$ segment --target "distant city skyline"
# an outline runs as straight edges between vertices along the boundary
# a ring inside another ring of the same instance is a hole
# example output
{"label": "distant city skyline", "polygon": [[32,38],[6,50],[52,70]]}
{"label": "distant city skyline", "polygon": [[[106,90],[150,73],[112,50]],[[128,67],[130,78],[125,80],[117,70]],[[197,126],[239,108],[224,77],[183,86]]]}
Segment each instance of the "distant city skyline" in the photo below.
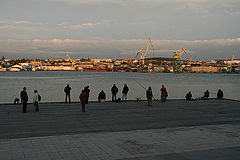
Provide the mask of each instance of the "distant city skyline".
{"label": "distant city skyline", "polygon": [[147,57],[172,57],[174,50],[183,47],[193,55],[195,60],[207,60],[223,58],[231,58],[234,54],[236,58],[240,58],[240,0],[146,0],[87,0],[23,0],[19,1],[15,0],[0,0],[0,56],[4,56],[7,58],[64,58],[68,52],[72,58],[126,58],[130,55],[134,58],[137,53],[144,45],[149,36],[153,39],[155,48],[154,53],[150,53]]}

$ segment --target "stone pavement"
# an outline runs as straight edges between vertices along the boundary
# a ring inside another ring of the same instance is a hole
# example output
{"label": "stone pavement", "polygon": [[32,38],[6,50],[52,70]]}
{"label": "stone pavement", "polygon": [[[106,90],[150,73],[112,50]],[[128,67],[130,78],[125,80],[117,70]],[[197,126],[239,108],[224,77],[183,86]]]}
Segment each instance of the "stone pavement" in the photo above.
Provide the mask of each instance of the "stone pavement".
{"label": "stone pavement", "polygon": [[0,141],[0,150],[1,160],[110,160],[114,159],[125,160],[216,160],[238,160],[240,156],[240,124],[228,124],[226,125],[213,125],[189,127],[181,127],[165,129],[155,129],[131,131],[96,133],[85,133],[72,135],[50,136],[25,138],[9,139]]}
{"label": "stone pavement", "polygon": [[81,113],[81,108],[79,103],[63,104],[65,103],[54,103],[40,104],[40,112],[35,112],[32,104],[28,106],[29,113],[23,114],[21,105],[0,105],[0,139],[46,136],[55,135],[69,134],[99,132],[124,131],[154,129],[174,127],[185,126],[192,126],[216,124],[223,124],[235,122],[240,122],[240,101],[224,100],[211,100],[207,100],[186,102],[183,100],[169,100],[165,105],[160,102],[154,102],[152,107],[146,107],[146,101],[142,102],[131,101],[120,103],[90,103],[87,107],[87,113]]}
{"label": "stone pavement", "polygon": [[240,156],[240,102],[229,100],[214,100],[185,102],[184,100],[170,100],[165,105],[155,101],[152,108],[146,107],[146,102],[140,102],[132,101],[121,103],[90,103],[87,107],[87,113],[82,113],[80,107],[79,103],[66,104],[62,103],[54,103],[40,104],[40,113],[35,113],[31,104],[29,107],[29,113],[25,114],[21,113],[21,105],[0,105],[0,160],[88,160],[106,160],[110,159],[127,160],[209,160],[215,159],[220,160],[238,160]]}

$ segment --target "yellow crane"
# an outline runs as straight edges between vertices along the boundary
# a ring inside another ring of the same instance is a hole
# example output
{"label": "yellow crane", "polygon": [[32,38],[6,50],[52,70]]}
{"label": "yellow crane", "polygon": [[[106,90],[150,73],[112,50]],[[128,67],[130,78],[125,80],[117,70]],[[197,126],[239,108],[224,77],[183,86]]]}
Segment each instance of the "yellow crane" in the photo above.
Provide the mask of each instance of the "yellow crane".
{"label": "yellow crane", "polygon": [[73,67],[75,64],[70,57],[68,53],[66,56],[68,59],[68,61],[70,61]]}
{"label": "yellow crane", "polygon": [[228,64],[228,68],[231,68],[232,67],[233,59],[236,57],[233,55],[229,65]]}
{"label": "yellow crane", "polygon": [[191,64],[193,57],[192,55],[187,52],[184,48],[181,48],[177,50],[174,52],[174,54],[173,58],[176,60],[180,60],[181,57],[184,52],[185,54],[190,56],[189,64]]}
{"label": "yellow crane", "polygon": [[131,55],[129,55],[129,64],[132,65],[132,62]]}
{"label": "yellow crane", "polygon": [[180,59],[183,53],[187,54],[185,55],[190,55],[190,57],[189,64],[191,65],[192,60],[193,56],[188,53],[184,48],[181,48],[177,50],[174,52],[173,61],[174,59],[173,64],[173,68],[174,72],[181,72],[182,70]]}
{"label": "yellow crane", "polygon": [[[144,47],[139,50],[136,56],[137,58],[138,56],[140,64],[143,64],[144,66],[144,61],[151,45],[152,49],[154,49],[153,41],[150,39],[150,36],[146,43]],[[144,48],[146,48],[145,52],[144,49]]]}

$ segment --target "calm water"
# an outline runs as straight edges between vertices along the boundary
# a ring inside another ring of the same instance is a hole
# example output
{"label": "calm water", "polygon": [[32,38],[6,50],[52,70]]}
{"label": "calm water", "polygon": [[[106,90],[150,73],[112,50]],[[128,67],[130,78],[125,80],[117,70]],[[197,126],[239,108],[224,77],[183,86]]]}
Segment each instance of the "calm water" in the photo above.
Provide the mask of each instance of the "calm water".
{"label": "calm water", "polygon": [[161,83],[165,85],[169,94],[169,98],[184,98],[186,93],[190,90],[192,91],[194,97],[200,97],[207,88],[210,92],[210,97],[216,97],[216,93],[219,88],[223,89],[225,98],[240,99],[240,84],[239,86],[240,79],[240,75],[234,74],[188,74],[144,73],[128,73],[106,72],[0,72],[0,103],[11,102],[17,97],[24,86],[28,87],[28,92],[31,102],[34,88],[38,90],[42,97],[42,101],[48,102],[51,101],[64,101],[64,95],[63,88],[69,83],[72,88],[71,96],[73,101],[79,101],[78,97],[84,86],[89,85],[91,90],[90,95],[90,100],[97,100],[97,95],[102,89],[106,92],[108,101],[111,97],[110,89],[114,83],[115,83],[119,89],[118,97],[121,97],[122,88],[125,83],[129,86],[130,90],[128,95],[128,99],[136,99],[137,96],[145,99],[145,91],[136,81],[146,87],[152,86],[154,97],[159,99],[160,95],[160,91]]}

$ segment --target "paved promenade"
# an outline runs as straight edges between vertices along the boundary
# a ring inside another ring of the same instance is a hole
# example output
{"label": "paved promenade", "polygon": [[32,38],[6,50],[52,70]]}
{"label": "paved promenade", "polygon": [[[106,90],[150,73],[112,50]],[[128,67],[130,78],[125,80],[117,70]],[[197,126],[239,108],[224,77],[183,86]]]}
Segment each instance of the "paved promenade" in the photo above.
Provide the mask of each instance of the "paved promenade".
{"label": "paved promenade", "polygon": [[40,113],[35,113],[32,105],[29,106],[29,113],[25,114],[21,113],[21,105],[0,105],[0,159],[7,160],[46,160],[97,159],[148,160],[146,159],[173,160],[218,159],[230,160],[237,160],[240,155],[240,102],[229,100],[211,100],[186,102],[183,100],[171,100],[164,104],[155,101],[152,108],[147,108],[145,102],[138,102],[134,101],[118,103],[89,103],[86,113],[82,113],[79,103],[66,104],[62,103],[46,104],[40,105]]}

